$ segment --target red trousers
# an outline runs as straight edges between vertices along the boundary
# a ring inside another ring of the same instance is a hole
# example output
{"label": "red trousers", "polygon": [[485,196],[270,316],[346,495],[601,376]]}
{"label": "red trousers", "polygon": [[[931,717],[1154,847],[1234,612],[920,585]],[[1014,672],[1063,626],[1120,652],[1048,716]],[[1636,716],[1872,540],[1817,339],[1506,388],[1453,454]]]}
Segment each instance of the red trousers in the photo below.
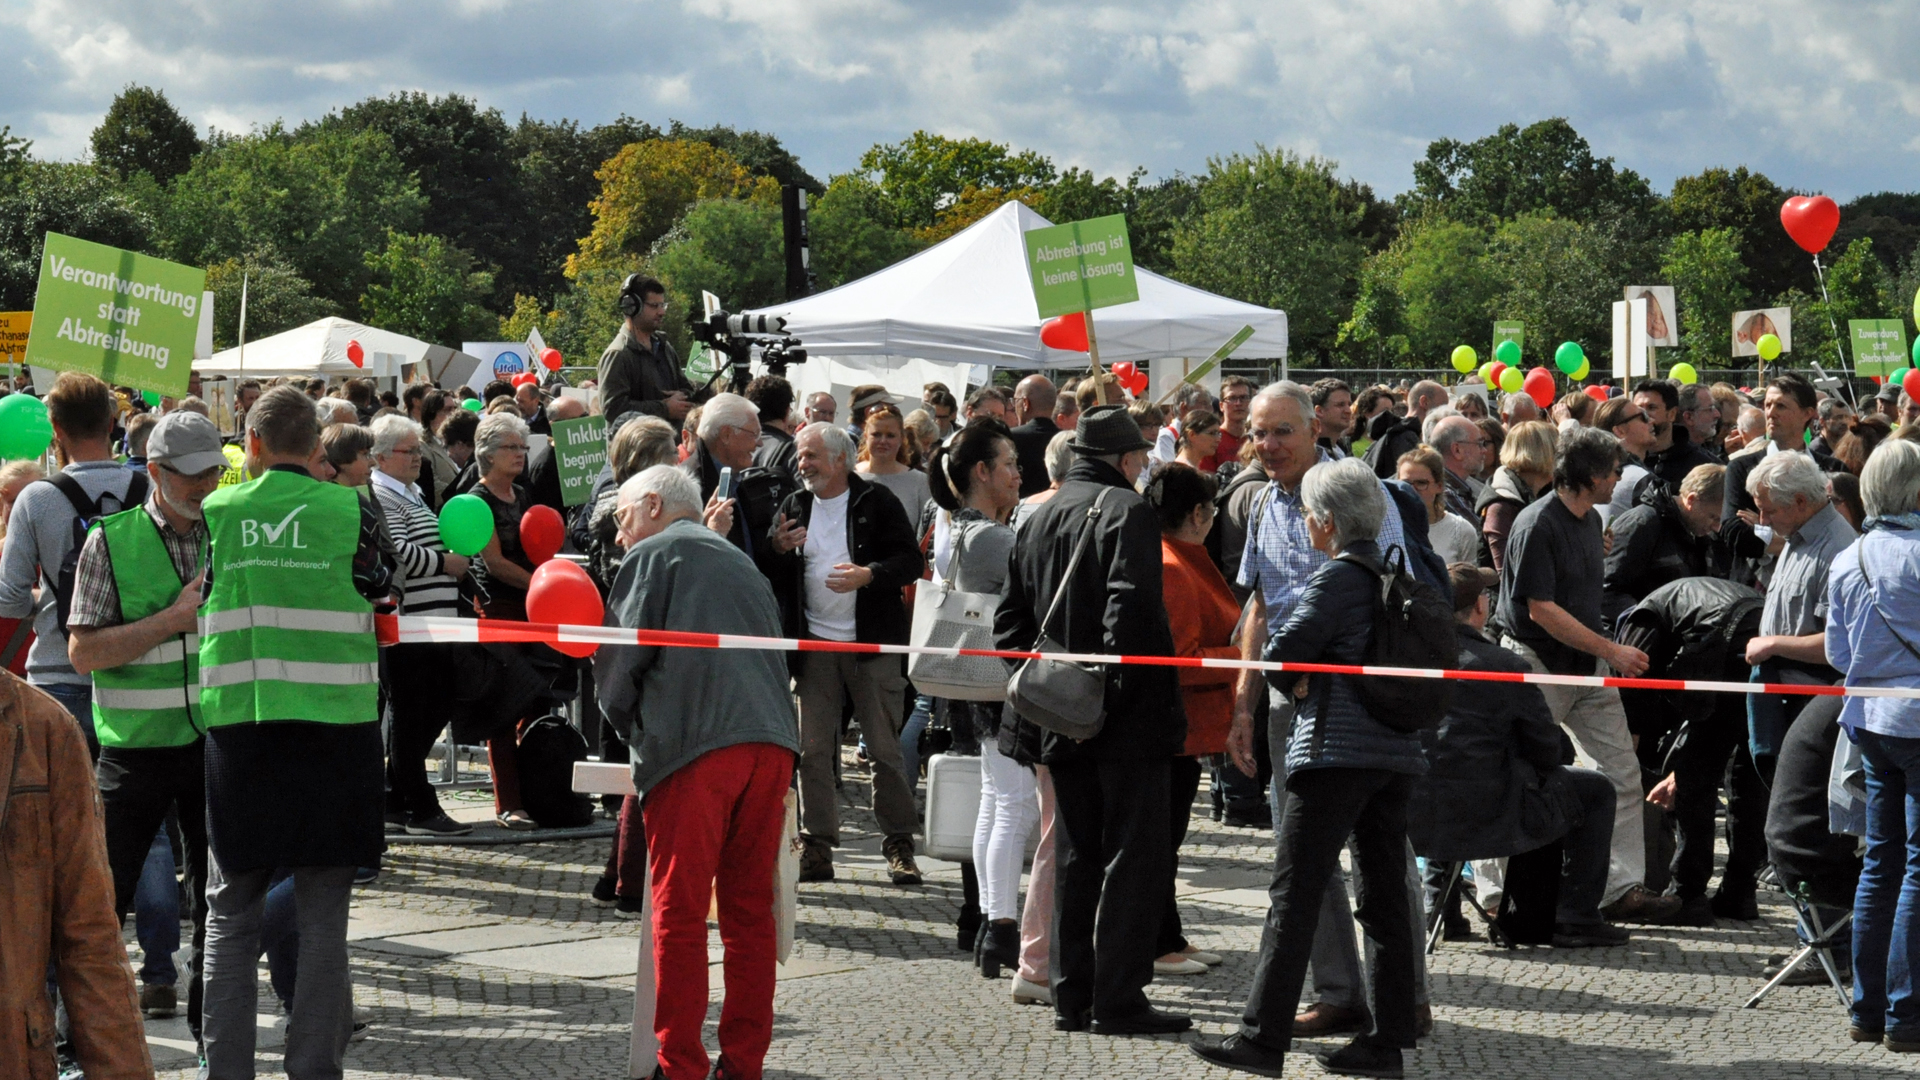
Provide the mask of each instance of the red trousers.
{"label": "red trousers", "polygon": [[652,888],[656,1004],[654,1027],[660,1045],[659,1062],[669,1080],[707,1077],[710,1061],[701,1039],[708,1006],[707,914],[716,890],[725,988],[718,1035],[729,1078],[759,1080],[772,1033],[775,963],[774,875],[784,827],[784,797],[793,780],[795,755],[784,747],[746,742],[710,752],[677,770],[647,792],[642,804]]}

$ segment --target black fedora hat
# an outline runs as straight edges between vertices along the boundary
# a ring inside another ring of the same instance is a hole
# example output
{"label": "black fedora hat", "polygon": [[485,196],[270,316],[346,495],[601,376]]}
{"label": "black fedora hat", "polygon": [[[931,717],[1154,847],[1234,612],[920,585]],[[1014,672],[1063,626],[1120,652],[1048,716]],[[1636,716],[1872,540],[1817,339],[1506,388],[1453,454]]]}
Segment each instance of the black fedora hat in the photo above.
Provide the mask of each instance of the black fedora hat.
{"label": "black fedora hat", "polygon": [[1094,456],[1117,454],[1152,448],[1152,444],[1144,439],[1137,424],[1123,405],[1106,405],[1083,410],[1076,425],[1074,441],[1068,445],[1078,454]]}

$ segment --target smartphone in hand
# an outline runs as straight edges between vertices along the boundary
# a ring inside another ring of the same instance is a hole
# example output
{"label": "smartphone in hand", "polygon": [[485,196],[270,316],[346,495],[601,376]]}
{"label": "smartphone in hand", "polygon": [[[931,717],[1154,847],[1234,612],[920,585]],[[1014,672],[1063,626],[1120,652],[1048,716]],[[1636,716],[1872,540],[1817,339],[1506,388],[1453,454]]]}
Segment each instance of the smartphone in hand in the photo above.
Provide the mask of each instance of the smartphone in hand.
{"label": "smartphone in hand", "polygon": [[718,485],[714,496],[722,501],[732,498],[733,490],[734,473],[732,467],[722,467],[719,473]]}

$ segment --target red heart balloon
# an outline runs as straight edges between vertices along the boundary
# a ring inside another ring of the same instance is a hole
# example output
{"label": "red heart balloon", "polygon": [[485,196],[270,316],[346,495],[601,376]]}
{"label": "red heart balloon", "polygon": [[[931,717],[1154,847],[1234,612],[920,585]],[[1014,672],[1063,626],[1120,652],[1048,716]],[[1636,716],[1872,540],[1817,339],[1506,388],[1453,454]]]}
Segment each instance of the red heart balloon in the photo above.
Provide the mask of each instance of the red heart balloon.
{"label": "red heart balloon", "polygon": [[520,522],[519,533],[522,547],[528,557],[537,567],[547,563],[559,552],[565,540],[565,528],[560,516],[552,507],[537,503],[525,512]]}
{"label": "red heart balloon", "polygon": [[1606,386],[1596,385],[1590,385],[1585,387],[1583,392],[1596,402],[1603,403],[1608,399],[1608,392]]}
{"label": "red heart balloon", "polygon": [[563,361],[562,355],[556,348],[546,348],[540,355],[541,364],[550,371],[558,371],[562,365]]}
{"label": "red heart balloon", "polygon": [[516,388],[523,385],[533,384],[537,384],[538,380],[538,376],[530,372],[522,372],[513,376],[511,383]]}
{"label": "red heart balloon", "polygon": [[1041,342],[1048,347],[1062,351],[1085,352],[1089,350],[1089,342],[1083,313],[1075,312],[1048,320],[1043,323],[1040,332]]}
{"label": "red heart balloon", "polygon": [[1795,243],[1811,254],[1825,250],[1840,223],[1840,212],[1833,200],[1823,195],[1811,196],[1798,196],[1786,200],[1780,211],[1781,223]]}
{"label": "red heart balloon", "polygon": [[357,340],[349,340],[346,349],[346,357],[358,368],[364,368],[364,349]]}
{"label": "red heart balloon", "polygon": [[1136,365],[1129,361],[1122,361],[1112,365],[1111,371],[1124,385],[1132,379],[1137,369]]}
{"label": "red heart balloon", "polygon": [[[527,591],[525,605],[529,622],[599,626],[604,621],[604,606],[599,591],[583,569],[569,560],[553,559],[535,568]],[[599,646],[595,642],[553,642],[550,646],[568,656],[583,657],[591,655]]]}

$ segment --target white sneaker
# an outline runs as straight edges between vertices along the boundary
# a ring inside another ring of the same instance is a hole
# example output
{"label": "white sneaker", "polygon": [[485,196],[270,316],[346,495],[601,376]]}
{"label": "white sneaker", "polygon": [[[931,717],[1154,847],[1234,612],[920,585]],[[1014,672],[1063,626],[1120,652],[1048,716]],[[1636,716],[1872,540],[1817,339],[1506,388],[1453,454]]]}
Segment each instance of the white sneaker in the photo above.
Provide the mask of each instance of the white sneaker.
{"label": "white sneaker", "polygon": [[1051,1005],[1050,986],[1031,983],[1016,974],[1013,982],[1012,991],[1013,1000],[1016,1004],[1031,1005]]}
{"label": "white sneaker", "polygon": [[1157,975],[1187,975],[1204,973],[1209,970],[1208,966],[1191,958],[1183,957],[1181,959],[1170,961],[1156,959],[1154,963],[1154,970]]}
{"label": "white sneaker", "polygon": [[1219,966],[1225,959],[1221,954],[1204,950],[1195,949],[1184,953],[1188,959],[1209,967]]}

